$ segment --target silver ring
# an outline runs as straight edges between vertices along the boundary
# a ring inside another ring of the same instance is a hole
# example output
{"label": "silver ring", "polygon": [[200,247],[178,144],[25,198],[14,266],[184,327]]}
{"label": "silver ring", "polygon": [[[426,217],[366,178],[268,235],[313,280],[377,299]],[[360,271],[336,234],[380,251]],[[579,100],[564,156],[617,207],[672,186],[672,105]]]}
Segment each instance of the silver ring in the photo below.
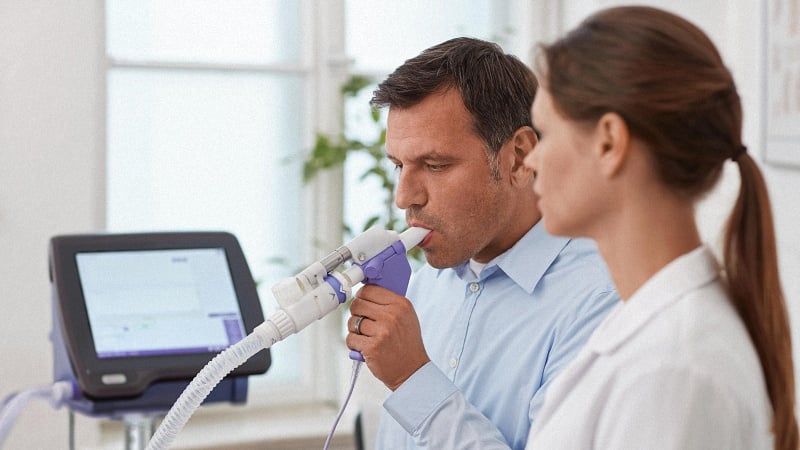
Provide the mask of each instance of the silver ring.
{"label": "silver ring", "polygon": [[360,328],[361,323],[364,318],[364,316],[356,316],[356,318],[354,324],[354,332],[355,334],[362,335]]}

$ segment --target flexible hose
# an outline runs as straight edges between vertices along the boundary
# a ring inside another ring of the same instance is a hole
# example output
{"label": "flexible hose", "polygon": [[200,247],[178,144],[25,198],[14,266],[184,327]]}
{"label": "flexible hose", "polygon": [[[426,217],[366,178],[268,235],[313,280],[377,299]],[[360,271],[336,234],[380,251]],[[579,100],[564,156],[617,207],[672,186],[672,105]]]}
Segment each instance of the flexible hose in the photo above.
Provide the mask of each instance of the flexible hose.
{"label": "flexible hose", "polygon": [[358,377],[362,362],[359,360],[354,360],[352,369],[349,389],[337,415],[330,431],[326,439],[323,450],[328,450],[330,445],[336,428],[342,416],[351,397]]}
{"label": "flexible hose", "polygon": [[0,414],[0,448],[10,432],[17,418],[29,401],[35,398],[48,398],[50,391],[50,387],[43,387],[20,392],[8,397]]}
{"label": "flexible hose", "polygon": [[75,395],[74,388],[69,382],[61,381],[48,386],[31,389],[12,394],[6,397],[0,405],[0,448],[2,447],[17,418],[29,401],[38,398],[48,400],[54,409],[60,408],[66,399]]}
{"label": "flexible hose", "polygon": [[[264,328],[260,327],[240,341],[217,355],[196,375],[171,408],[147,446],[146,450],[156,450],[167,449],[195,411],[210,393],[223,378],[258,352],[269,347],[280,339],[278,330],[273,326]],[[274,336],[264,336],[267,334],[274,334]],[[265,330],[273,333],[264,333]]]}

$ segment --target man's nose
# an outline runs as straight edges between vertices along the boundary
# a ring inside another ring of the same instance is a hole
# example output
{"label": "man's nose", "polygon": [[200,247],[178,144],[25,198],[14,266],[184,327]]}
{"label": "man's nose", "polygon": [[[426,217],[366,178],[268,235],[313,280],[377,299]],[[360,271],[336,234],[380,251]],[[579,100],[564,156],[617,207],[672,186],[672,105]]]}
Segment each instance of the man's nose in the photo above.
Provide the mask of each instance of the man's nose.
{"label": "man's nose", "polygon": [[398,208],[403,209],[407,209],[413,206],[421,206],[425,204],[427,198],[424,184],[420,178],[414,171],[404,168],[400,173],[397,184],[395,198],[395,203]]}

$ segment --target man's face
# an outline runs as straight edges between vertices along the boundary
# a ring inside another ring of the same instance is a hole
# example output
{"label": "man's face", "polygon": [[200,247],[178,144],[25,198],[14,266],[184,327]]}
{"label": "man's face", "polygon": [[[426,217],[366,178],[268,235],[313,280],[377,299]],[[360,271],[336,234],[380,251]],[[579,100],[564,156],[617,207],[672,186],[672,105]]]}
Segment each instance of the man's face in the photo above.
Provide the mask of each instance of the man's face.
{"label": "man's face", "polygon": [[500,156],[500,180],[494,180],[491,176],[484,143],[472,128],[472,119],[456,89],[449,89],[442,93],[434,93],[417,105],[404,109],[391,108],[388,116],[386,142],[387,155],[398,168],[398,181],[395,202],[398,207],[405,210],[408,225],[431,229],[432,233],[420,244],[430,265],[438,268],[453,267],[473,258],[482,262],[487,262],[510,247],[504,232],[515,214],[510,200],[514,193],[509,181],[510,164],[508,144],[504,146]]}

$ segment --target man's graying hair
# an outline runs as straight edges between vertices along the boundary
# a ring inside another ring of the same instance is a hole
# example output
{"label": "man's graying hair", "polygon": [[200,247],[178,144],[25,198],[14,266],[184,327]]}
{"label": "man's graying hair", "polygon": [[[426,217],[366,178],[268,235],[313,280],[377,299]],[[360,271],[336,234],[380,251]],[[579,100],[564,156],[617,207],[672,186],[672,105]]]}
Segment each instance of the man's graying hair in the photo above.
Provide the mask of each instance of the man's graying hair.
{"label": "man's graying hair", "polygon": [[536,78],[530,69],[516,57],[505,53],[497,44],[473,38],[460,37],[449,40],[429,48],[400,66],[377,87],[370,102],[374,107],[406,108],[418,104],[431,94],[455,87],[459,92],[466,108],[472,116],[474,129],[484,142],[493,176],[498,180],[497,155],[503,144],[507,142],[520,127],[532,127],[530,111],[537,86]]}

